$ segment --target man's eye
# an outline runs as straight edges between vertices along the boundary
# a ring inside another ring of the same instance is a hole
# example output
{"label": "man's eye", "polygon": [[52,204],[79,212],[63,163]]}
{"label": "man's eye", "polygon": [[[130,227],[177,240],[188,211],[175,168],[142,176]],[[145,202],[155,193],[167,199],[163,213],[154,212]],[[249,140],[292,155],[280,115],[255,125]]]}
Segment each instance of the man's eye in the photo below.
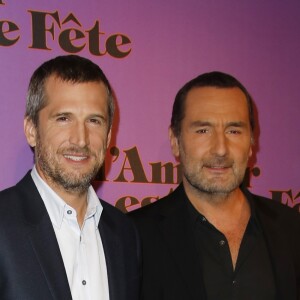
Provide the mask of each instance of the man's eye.
{"label": "man's eye", "polygon": [[198,129],[196,132],[200,134],[203,134],[208,133],[208,129]]}
{"label": "man's eye", "polygon": [[60,116],[62,117],[58,117],[56,120],[60,122],[64,122],[68,120],[69,119],[65,116]]}
{"label": "man's eye", "polygon": [[101,123],[100,120],[96,119],[90,119],[90,122],[96,124],[100,124]]}
{"label": "man's eye", "polygon": [[241,131],[237,130],[230,130],[229,133],[232,134],[236,135],[241,133]]}

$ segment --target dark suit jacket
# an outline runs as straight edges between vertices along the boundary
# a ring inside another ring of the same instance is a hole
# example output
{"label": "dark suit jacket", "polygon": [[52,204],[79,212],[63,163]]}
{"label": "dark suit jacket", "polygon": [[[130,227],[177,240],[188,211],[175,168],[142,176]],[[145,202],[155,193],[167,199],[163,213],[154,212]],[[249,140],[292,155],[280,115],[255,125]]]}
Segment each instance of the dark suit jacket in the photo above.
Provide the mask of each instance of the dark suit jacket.
{"label": "dark suit jacket", "polygon": [[[34,184],[29,172],[16,186],[0,192],[0,300],[65,300],[72,299],[66,273],[53,227],[43,202]],[[104,249],[108,275],[110,300],[138,300],[140,278],[139,261],[139,241],[135,227],[129,219],[115,208],[102,201],[103,210],[99,224],[99,228]]]}
{"label": "dark suit jacket", "polygon": [[[182,184],[172,194],[156,202],[129,214],[135,221],[139,229],[142,238],[143,268],[142,300],[197,300],[206,299],[202,281],[201,266],[194,244],[192,235],[187,228],[187,220],[188,216],[185,201],[186,196]],[[246,191],[246,196],[254,198],[258,216],[266,241],[273,267],[278,299],[287,300],[293,300],[300,299],[300,214],[292,209],[265,198],[253,195]]]}

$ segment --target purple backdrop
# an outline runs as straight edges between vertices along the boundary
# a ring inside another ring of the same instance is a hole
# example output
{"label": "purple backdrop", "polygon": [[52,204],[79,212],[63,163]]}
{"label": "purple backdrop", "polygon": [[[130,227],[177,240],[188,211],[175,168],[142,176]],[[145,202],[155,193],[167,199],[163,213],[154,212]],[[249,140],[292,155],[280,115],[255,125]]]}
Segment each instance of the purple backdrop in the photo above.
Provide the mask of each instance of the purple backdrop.
{"label": "purple backdrop", "polygon": [[109,150],[104,183],[96,182],[98,194],[106,200],[124,210],[131,205],[130,210],[140,206],[143,199],[145,203],[165,195],[176,186],[176,171],[160,178],[160,164],[171,163],[176,164],[170,150],[167,133],[174,96],[180,87],[187,81],[201,73],[214,70],[220,70],[236,76],[250,91],[255,101],[259,115],[260,134],[257,155],[251,181],[251,190],[299,209],[300,195],[298,174],[300,169],[299,154],[300,147],[299,130],[299,115],[300,111],[298,82],[300,40],[300,2],[275,0],[215,1],[202,0],[145,1],[131,0],[126,1],[88,0],[84,1],[34,0],[21,1],[13,0],[0,0],[0,67],[1,71],[0,90],[1,107],[0,114],[0,137],[2,146],[0,164],[0,190],[16,183],[32,165],[32,154],[26,143],[23,132],[23,121],[25,98],[28,81],[34,69],[44,61],[56,56],[73,52],[91,59],[101,66],[111,82],[117,96],[119,111],[115,126],[116,135]]}

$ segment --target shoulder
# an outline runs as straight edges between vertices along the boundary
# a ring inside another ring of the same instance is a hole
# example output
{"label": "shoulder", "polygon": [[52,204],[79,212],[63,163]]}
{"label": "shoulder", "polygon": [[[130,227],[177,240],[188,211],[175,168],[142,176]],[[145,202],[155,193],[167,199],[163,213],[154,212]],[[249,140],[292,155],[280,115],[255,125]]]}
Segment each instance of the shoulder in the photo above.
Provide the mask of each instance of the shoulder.
{"label": "shoulder", "polygon": [[22,204],[21,207],[24,205],[30,205],[34,206],[36,201],[40,197],[37,189],[32,179],[29,171],[16,185],[6,189],[0,192],[0,207],[3,208],[5,207],[10,208],[14,208],[14,209]]}
{"label": "shoulder", "polygon": [[20,238],[34,225],[38,223],[46,215],[47,211],[33,182],[30,175],[27,174],[21,181],[14,186],[6,189],[0,192],[0,224],[1,232],[0,237],[1,241],[16,240],[17,236]]}
{"label": "shoulder", "polygon": [[30,174],[30,170],[16,185],[3,190],[0,193],[0,201],[5,198],[20,197],[24,194],[28,195],[36,190],[35,186]]}
{"label": "shoulder", "polygon": [[15,209],[18,204],[22,199],[22,193],[20,193],[20,191],[17,186],[13,186],[13,187],[8,188],[0,192],[0,212],[4,213],[4,208],[5,210],[10,208]]}
{"label": "shoulder", "polygon": [[0,201],[2,201],[4,199],[9,198],[16,194],[16,187],[14,186],[12,187],[10,187],[1,191],[0,192]]}
{"label": "shoulder", "polygon": [[105,201],[101,199],[100,200],[101,204],[103,208],[102,214],[100,219],[100,223],[108,225],[111,228],[120,232],[126,233],[135,232],[136,230],[135,226],[132,220],[126,215],[118,209]]}
{"label": "shoulder", "polygon": [[102,199],[99,199],[103,208],[103,212],[108,215],[121,220],[125,220],[127,219],[125,214],[115,207],[109,203]]}
{"label": "shoulder", "polygon": [[300,233],[300,213],[295,209],[283,204],[268,198],[249,193],[254,201],[256,210],[261,220],[262,219],[267,219],[275,223],[283,229],[285,229],[290,232],[294,231],[294,230]]}
{"label": "shoulder", "polygon": [[99,199],[103,208],[103,211],[107,214],[121,220],[127,220],[127,218],[125,214],[115,207],[104,200],[103,199]]}
{"label": "shoulder", "polygon": [[182,185],[179,185],[173,192],[151,204],[147,205],[129,213],[128,212],[128,216],[138,223],[146,221],[146,222],[153,221],[159,221],[169,215],[181,208],[184,202],[185,193]]}
{"label": "shoulder", "polygon": [[277,214],[281,216],[292,216],[300,220],[300,214],[294,209],[288,206],[281,203],[265,197],[253,194],[250,193],[253,198],[258,209],[266,213],[272,213]]}
{"label": "shoulder", "polygon": [[118,243],[119,247],[123,248],[127,252],[137,253],[139,257],[140,249],[140,237],[137,229],[135,224],[129,217],[119,210],[108,203],[101,199],[100,200],[103,207],[103,210],[100,218],[99,227],[101,237],[104,241],[113,239],[114,243]]}

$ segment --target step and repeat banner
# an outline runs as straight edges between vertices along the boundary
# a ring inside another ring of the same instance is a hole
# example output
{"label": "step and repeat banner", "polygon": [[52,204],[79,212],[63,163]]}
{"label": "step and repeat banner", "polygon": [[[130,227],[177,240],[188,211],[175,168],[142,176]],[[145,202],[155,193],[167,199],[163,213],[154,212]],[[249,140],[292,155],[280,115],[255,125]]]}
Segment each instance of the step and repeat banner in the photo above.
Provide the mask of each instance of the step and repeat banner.
{"label": "step and repeat banner", "polygon": [[117,111],[112,142],[108,150],[105,166],[99,174],[95,182],[95,187],[99,196],[125,212],[153,202],[166,195],[176,187],[180,181],[178,163],[171,154],[168,138],[168,129],[174,97],[183,84],[201,73],[217,70],[232,74],[243,83],[253,96],[256,106],[259,122],[255,148],[257,152],[246,174],[246,183],[251,191],[268,197],[300,210],[300,186],[299,181],[300,159],[300,127],[299,123],[300,107],[299,76],[300,64],[300,2],[291,0],[286,1],[276,0],[218,0],[214,1],[204,0],[143,1],[139,0],[51,0],[0,0],[0,129],[1,150],[0,163],[0,190],[15,184],[33,165],[33,154],[26,142],[23,132],[23,121],[27,85],[32,72],[43,62],[58,55],[76,54],[89,58],[101,67],[111,82],[117,98]]}

